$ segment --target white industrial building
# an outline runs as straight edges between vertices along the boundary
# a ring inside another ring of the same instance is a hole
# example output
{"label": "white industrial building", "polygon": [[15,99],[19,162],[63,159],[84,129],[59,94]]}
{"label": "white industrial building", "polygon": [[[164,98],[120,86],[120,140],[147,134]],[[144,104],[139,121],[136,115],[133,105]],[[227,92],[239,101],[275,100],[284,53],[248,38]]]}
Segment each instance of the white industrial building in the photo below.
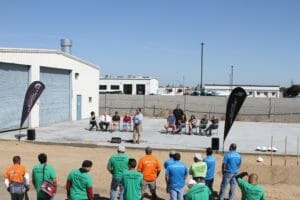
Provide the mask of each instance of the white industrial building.
{"label": "white industrial building", "polygon": [[158,89],[158,93],[156,94],[161,95],[171,96],[187,94],[190,92],[190,88],[186,87],[174,86],[170,86],[168,87],[159,87]]}
{"label": "white industrial building", "polygon": [[159,84],[157,79],[153,78],[147,76],[137,77],[130,75],[127,77],[119,76],[115,77],[109,76],[101,77],[99,81],[99,93],[116,93],[134,95],[142,95],[157,94],[158,86]]}
{"label": "white industrial building", "polygon": [[33,128],[63,121],[76,120],[89,117],[91,111],[95,111],[98,115],[99,95],[98,91],[99,71],[99,67],[76,57],[70,54],[71,40],[61,40],[62,48],[65,52],[54,50],[30,49],[0,48],[0,111],[0,131],[15,129],[19,128],[20,121],[24,98],[27,89],[31,82],[39,80],[45,84],[45,89],[40,98],[33,108],[29,117],[26,121],[23,127],[29,127]]}
{"label": "white industrial building", "polygon": [[241,87],[247,92],[248,96],[248,97],[267,98],[279,98],[280,96],[280,86],[274,85],[227,85],[209,84],[205,84],[204,88],[206,93],[211,94],[218,96],[229,96],[232,90],[236,87]]}

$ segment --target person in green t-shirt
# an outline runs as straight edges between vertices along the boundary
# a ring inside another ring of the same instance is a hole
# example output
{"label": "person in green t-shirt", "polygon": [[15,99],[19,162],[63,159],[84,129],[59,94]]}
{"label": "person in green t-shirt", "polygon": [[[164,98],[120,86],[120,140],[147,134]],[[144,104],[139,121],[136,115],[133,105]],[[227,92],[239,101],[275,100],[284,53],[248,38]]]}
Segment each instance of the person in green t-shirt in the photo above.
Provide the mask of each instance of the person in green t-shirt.
{"label": "person in green t-shirt", "polygon": [[121,145],[118,148],[118,153],[110,157],[107,165],[107,169],[112,175],[112,179],[110,189],[110,200],[115,200],[116,198],[116,193],[118,186],[120,189],[120,200],[123,200],[123,188],[121,184],[121,178],[124,171],[128,169],[128,162],[129,158],[125,153],[125,147]]}
{"label": "person in green t-shirt", "polygon": [[203,183],[201,183],[197,184],[197,183],[194,179],[190,179],[188,182],[188,187],[189,189],[187,193],[185,194],[184,199],[185,200],[209,200],[209,199],[211,192],[209,188]]}
{"label": "person in green t-shirt", "polygon": [[43,182],[43,181],[47,181],[51,183],[55,186],[57,185],[56,177],[56,173],[53,167],[49,165],[47,165],[47,156],[45,153],[41,153],[38,155],[38,159],[40,163],[40,164],[35,165],[32,170],[32,181],[37,193],[37,200],[49,200],[53,198],[49,196],[49,195],[42,191],[40,189]]}
{"label": "person in green t-shirt", "polygon": [[135,170],[137,163],[135,159],[131,158],[130,160],[129,158],[128,166],[129,170],[125,171],[122,176],[121,182],[124,188],[124,192],[123,197],[124,200],[140,200],[142,196],[142,191],[143,177],[142,173],[139,172]]}
{"label": "person in green t-shirt", "polygon": [[203,161],[202,157],[200,153],[195,153],[194,156],[194,162],[191,166],[189,170],[189,174],[191,174],[194,180],[198,183],[205,183],[205,179],[207,171],[207,164],[204,162]]}
{"label": "person in green t-shirt", "polygon": [[[237,183],[240,188],[242,193],[242,200],[266,200],[265,195],[263,187],[261,185],[257,184],[258,178],[257,174],[254,173],[249,175],[249,177],[247,172],[243,172],[236,176]],[[248,181],[247,181],[243,179],[244,176],[248,176]]]}
{"label": "person in green t-shirt", "polygon": [[92,166],[92,161],[88,160],[84,160],[86,161],[83,161],[82,166],[80,169],[73,169],[69,174],[67,178],[66,188],[67,192],[68,199],[71,200],[92,200],[93,198],[93,187],[92,178],[88,172],[91,170]]}

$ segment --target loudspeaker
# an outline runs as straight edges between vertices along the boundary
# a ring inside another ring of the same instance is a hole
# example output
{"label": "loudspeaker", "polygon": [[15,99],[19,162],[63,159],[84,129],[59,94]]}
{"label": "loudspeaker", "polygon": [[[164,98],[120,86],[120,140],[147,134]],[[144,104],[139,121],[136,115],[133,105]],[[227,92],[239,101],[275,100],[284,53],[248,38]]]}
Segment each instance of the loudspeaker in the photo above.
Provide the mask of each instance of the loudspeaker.
{"label": "loudspeaker", "polygon": [[212,138],[211,142],[211,146],[212,150],[219,150],[219,138],[215,137],[213,138]]}
{"label": "loudspeaker", "polygon": [[27,140],[35,140],[35,129],[28,129],[27,132]]}
{"label": "loudspeaker", "polygon": [[121,143],[121,138],[119,137],[112,137],[110,141],[112,143]]}

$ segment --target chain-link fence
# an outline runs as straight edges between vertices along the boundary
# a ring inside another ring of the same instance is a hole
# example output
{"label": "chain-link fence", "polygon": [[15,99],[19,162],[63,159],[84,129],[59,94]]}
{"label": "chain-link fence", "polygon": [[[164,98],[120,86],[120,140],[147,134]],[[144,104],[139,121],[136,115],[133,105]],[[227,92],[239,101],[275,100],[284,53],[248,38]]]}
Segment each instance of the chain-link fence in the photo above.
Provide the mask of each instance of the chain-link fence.
{"label": "chain-link fence", "polygon": [[[100,114],[106,111],[112,114],[117,110],[122,116],[126,113],[134,114],[137,107],[141,107],[145,116],[154,117],[166,117],[169,109],[173,110],[178,103],[189,118],[192,113],[198,118],[204,114],[208,114],[208,116],[215,115],[223,120],[225,116],[227,100],[227,97],[211,96],[164,96],[152,95],[148,96],[140,95],[135,96],[119,94],[101,94],[99,97],[99,112]],[[264,121],[287,122],[300,122],[300,98],[247,98],[239,113],[237,120],[246,121]]]}

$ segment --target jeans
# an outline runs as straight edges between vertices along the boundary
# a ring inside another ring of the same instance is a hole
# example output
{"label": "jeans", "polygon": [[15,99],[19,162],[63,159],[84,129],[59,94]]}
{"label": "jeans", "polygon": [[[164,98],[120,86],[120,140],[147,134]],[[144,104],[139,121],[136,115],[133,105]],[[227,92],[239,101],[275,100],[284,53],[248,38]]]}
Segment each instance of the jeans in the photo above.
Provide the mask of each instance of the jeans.
{"label": "jeans", "polygon": [[212,193],[213,191],[213,185],[214,179],[209,179],[211,180],[205,180],[205,183],[207,187],[211,190]]}
{"label": "jeans", "polygon": [[224,194],[226,190],[226,188],[228,184],[229,183],[230,183],[229,200],[234,200],[235,194],[235,189],[236,183],[235,174],[230,173],[228,172],[224,172],[223,178],[222,179],[220,191],[219,198],[220,200],[224,200]]}
{"label": "jeans", "polygon": [[110,200],[115,200],[116,198],[116,194],[118,186],[119,186],[120,190],[120,193],[119,200],[123,200],[123,197],[124,189],[121,183],[121,180],[119,179],[112,178],[110,192]]}
{"label": "jeans", "polygon": [[183,200],[184,188],[180,188],[182,189],[171,189],[169,190],[170,194],[170,200]]}

